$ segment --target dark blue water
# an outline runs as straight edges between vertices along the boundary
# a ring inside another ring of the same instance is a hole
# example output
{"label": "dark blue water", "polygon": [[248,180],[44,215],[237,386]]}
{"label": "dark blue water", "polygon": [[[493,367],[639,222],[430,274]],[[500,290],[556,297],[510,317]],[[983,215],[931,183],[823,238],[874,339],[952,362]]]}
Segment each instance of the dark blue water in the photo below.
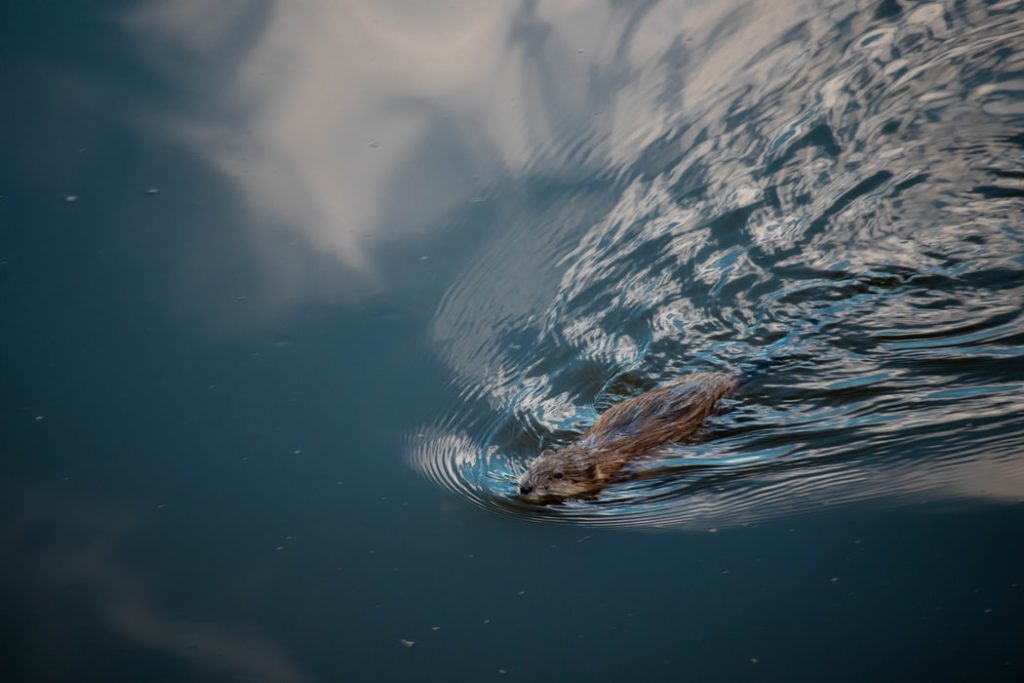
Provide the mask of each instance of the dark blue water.
{"label": "dark blue water", "polygon": [[[1024,5],[1016,2],[380,2],[145,2],[7,3],[0,11],[0,350],[0,653],[0,681],[663,680],[1021,680],[1024,649]],[[633,475],[590,500],[535,507],[515,498],[515,479],[542,448],[571,444],[607,407],[693,371],[731,371],[750,377],[693,440],[637,464]]]}

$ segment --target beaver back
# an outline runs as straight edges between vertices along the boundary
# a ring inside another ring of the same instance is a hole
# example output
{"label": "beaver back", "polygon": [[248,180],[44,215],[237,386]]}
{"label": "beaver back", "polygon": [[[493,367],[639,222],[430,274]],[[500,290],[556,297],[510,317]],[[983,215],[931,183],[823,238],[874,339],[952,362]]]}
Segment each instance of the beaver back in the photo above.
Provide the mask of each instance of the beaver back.
{"label": "beaver back", "polygon": [[605,412],[583,436],[580,445],[598,451],[627,452],[638,454],[650,451],[664,444],[682,441],[694,433],[721,398],[736,386],[736,377],[721,373],[696,373],[684,377],[671,385],[647,392],[617,405]]}

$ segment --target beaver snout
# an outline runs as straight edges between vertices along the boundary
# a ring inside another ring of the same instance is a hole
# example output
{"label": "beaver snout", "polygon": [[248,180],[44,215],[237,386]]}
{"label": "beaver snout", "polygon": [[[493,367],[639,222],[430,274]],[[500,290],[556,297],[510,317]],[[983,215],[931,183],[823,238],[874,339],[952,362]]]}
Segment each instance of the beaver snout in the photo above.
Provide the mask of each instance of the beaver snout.
{"label": "beaver snout", "polygon": [[548,492],[546,487],[543,482],[538,482],[529,471],[521,476],[517,482],[517,486],[519,495],[522,500],[533,503],[540,503],[545,499]]}

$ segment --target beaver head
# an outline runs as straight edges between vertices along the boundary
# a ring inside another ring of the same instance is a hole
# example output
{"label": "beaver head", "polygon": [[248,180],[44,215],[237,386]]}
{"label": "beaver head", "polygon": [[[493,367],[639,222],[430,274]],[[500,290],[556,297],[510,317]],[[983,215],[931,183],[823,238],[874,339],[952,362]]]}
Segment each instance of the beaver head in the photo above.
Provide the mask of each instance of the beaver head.
{"label": "beaver head", "polygon": [[594,460],[593,455],[577,445],[572,445],[557,451],[544,450],[538,458],[533,461],[525,473],[518,479],[519,493],[524,500],[535,503],[553,502],[564,499],[584,496],[596,492],[602,488],[605,478],[601,468]]}

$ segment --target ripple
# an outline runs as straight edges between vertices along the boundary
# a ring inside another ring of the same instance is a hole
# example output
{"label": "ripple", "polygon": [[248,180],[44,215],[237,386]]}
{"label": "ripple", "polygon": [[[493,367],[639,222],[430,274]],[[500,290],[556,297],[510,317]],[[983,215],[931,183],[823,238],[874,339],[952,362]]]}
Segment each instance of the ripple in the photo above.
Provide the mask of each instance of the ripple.
{"label": "ripple", "polygon": [[[724,78],[702,78],[714,66],[690,56],[691,77],[677,79],[679,107],[634,155],[606,156],[603,167],[511,206],[544,179],[527,175],[492,189],[495,204],[509,201],[508,221],[449,290],[434,316],[432,337],[459,394],[454,405],[410,444],[411,463],[430,478],[481,507],[538,520],[625,527],[718,527],[854,501],[1024,500],[1024,232],[1022,218],[1019,51],[1024,16],[1000,6],[968,2],[948,11],[933,3],[890,15],[844,10],[838,8],[777,30],[778,38],[744,65],[733,58]],[[544,446],[569,444],[609,405],[693,371],[728,368],[745,372],[767,364],[729,403],[729,410],[711,419],[701,439],[638,463],[632,478],[610,487],[595,500],[545,507],[525,505],[514,498],[516,477]],[[586,155],[599,160],[600,139]]]}

